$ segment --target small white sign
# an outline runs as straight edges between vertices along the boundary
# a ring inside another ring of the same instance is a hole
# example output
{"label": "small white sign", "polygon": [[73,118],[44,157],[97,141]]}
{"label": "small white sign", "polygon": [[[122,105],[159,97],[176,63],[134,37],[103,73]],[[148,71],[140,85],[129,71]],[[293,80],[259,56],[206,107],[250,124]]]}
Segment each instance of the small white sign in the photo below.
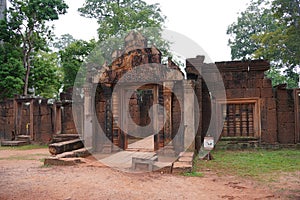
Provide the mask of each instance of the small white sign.
{"label": "small white sign", "polygon": [[204,137],[204,150],[213,150],[214,146],[214,138],[212,137]]}

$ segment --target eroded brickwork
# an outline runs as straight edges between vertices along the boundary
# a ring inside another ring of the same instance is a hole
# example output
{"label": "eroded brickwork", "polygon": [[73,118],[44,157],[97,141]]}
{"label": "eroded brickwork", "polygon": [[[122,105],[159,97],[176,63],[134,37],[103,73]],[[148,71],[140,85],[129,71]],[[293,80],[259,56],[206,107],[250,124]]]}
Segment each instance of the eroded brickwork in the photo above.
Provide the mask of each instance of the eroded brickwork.
{"label": "eroded brickwork", "polygon": [[295,112],[294,114],[295,108],[293,90],[291,90],[280,88],[276,88],[276,93],[275,91],[277,101],[276,105],[277,113],[278,139],[277,137],[279,143],[287,144],[291,144],[295,142]]}
{"label": "eroded brickwork", "polygon": [[14,129],[15,125],[14,120],[14,101],[12,100],[6,100],[8,101],[1,102],[0,105],[1,116],[0,117],[0,139],[9,139],[14,137]]}

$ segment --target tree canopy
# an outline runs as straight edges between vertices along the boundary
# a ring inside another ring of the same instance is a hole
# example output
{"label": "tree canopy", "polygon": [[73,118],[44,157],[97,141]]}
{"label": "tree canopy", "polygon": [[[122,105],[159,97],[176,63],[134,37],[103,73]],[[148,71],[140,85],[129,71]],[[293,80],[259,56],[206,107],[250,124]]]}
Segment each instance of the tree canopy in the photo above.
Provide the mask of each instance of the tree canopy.
{"label": "tree canopy", "polygon": [[[83,40],[76,40],[68,45],[65,49],[60,50],[59,55],[60,53],[62,71],[64,75],[63,80],[64,89],[66,90],[67,89],[74,86],[74,84],[81,84],[84,82],[85,78],[85,70],[84,64],[86,60],[88,55],[90,55],[91,51],[95,48],[96,44],[95,40],[92,40],[88,42]],[[76,77],[78,76],[79,83],[75,83]]]}
{"label": "tree canopy", "polygon": [[[259,58],[260,59],[266,59],[270,61],[272,69],[269,71],[268,76],[273,79],[273,83],[288,83],[288,87],[297,87],[298,75],[296,72],[296,68],[300,66],[300,25],[299,21],[300,13],[300,0],[252,0],[250,4],[244,12],[241,12],[236,22],[232,23],[227,29],[227,33],[231,36],[228,43],[231,48],[232,59],[243,59],[243,60]],[[283,70],[285,78],[280,74]]]}
{"label": "tree canopy", "polygon": [[25,69],[23,67],[21,56],[22,52],[18,48],[16,49],[11,44],[7,43],[0,42],[0,99],[13,97],[14,94],[20,94],[22,91],[23,83],[24,85],[23,77],[25,73]]}
{"label": "tree canopy", "polygon": [[97,19],[99,26],[98,30],[99,40],[101,42],[113,36],[117,36],[119,34],[123,32],[127,32],[131,30],[136,29],[150,27],[161,28],[165,21],[165,17],[162,13],[158,5],[159,4],[148,4],[141,0],[113,0],[109,1],[105,0],[86,0],[84,6],[81,8],[79,8],[81,15],[86,17],[93,18]]}
{"label": "tree canopy", "polygon": [[58,57],[57,53],[50,53],[41,51],[36,54],[36,55],[32,61],[31,74],[30,78],[29,79],[29,87],[32,88],[34,93],[44,97],[45,98],[50,98],[57,97],[59,92],[59,90],[62,86],[62,78],[63,76],[62,71],[58,64]]}
{"label": "tree canopy", "polygon": [[[30,74],[31,76],[32,61],[39,51],[47,51],[48,49],[47,41],[53,37],[51,30],[51,28],[46,25],[46,22],[56,20],[58,19],[60,14],[65,14],[68,7],[66,3],[62,0],[10,0],[11,5],[5,13],[6,17],[0,21],[0,39],[4,48],[6,48],[8,44],[22,54],[14,54],[16,60],[21,61],[25,71],[24,75],[17,77],[21,80],[23,80],[23,95],[27,95],[28,93]],[[19,85],[15,87],[19,89]],[[2,60],[3,64],[6,61]],[[18,81],[19,84],[22,82]]]}
{"label": "tree canopy", "polygon": [[89,18],[93,18],[97,19],[99,25],[98,32],[99,39],[98,43],[103,47],[102,52],[103,56],[110,61],[110,57],[115,50],[123,49],[124,39],[129,32],[133,30],[136,30],[143,34],[148,40],[149,47],[153,45],[160,49],[167,57],[169,54],[168,50],[169,42],[162,39],[161,33],[166,17],[162,13],[159,7],[159,4],[147,4],[146,2],[139,0],[114,0],[110,1],[104,0],[86,0],[82,8],[79,8],[81,15]]}

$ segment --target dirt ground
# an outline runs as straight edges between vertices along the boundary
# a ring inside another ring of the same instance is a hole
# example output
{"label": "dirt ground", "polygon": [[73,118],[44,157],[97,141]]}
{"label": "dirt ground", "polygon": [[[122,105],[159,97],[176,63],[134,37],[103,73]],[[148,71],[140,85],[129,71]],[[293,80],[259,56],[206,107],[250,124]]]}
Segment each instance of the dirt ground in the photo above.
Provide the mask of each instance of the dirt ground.
{"label": "dirt ground", "polygon": [[0,150],[0,200],[13,199],[18,199],[29,200],[35,199],[52,200],[57,199],[62,200],[101,199],[145,199],[149,200],[154,199],[190,199],[194,200],[201,199],[226,199],[230,200],[237,199],[300,199],[300,194],[292,193],[290,191],[299,192],[300,179],[299,179],[300,173],[292,174],[284,174],[279,182],[272,183],[267,186],[249,179],[226,175],[221,176],[211,171],[204,172],[204,177],[188,177],[180,175],[176,175],[156,173],[139,173],[135,174],[122,172],[111,169],[93,161],[88,159],[86,163],[73,166],[43,166],[42,159],[49,155],[48,149],[38,149],[34,150]]}

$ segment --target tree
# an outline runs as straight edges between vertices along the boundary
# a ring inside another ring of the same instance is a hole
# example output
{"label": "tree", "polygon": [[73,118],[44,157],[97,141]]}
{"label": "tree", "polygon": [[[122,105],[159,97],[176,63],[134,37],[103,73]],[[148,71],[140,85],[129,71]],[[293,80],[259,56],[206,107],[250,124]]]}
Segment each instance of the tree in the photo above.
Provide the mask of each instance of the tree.
{"label": "tree", "polygon": [[262,35],[267,32],[273,31],[277,29],[277,25],[273,23],[275,19],[270,13],[270,10],[265,8],[271,3],[269,1],[259,0],[252,0],[250,4],[243,13],[242,11],[237,19],[237,22],[233,22],[229,27],[228,25],[227,34],[231,36],[228,43],[231,49],[231,56],[233,60],[239,59],[246,60],[255,58],[255,53],[260,46],[261,45],[254,40],[253,36],[258,35]]}
{"label": "tree", "polygon": [[119,33],[141,28],[151,27],[161,28],[165,20],[165,18],[162,14],[158,4],[153,4],[149,5],[145,2],[140,0],[113,0],[109,1],[105,0],[86,0],[84,6],[78,10],[82,13],[80,15],[91,18],[97,18],[99,26],[98,30],[99,38],[100,42],[104,41],[109,38],[113,36],[117,36]]}
{"label": "tree", "polygon": [[0,40],[12,44],[17,48],[22,48],[22,63],[25,70],[25,74],[23,78],[24,82],[23,89],[23,95],[28,95],[28,84],[30,76],[31,67],[31,63],[35,53],[41,50],[47,50],[47,40],[53,37],[51,31],[50,27],[46,26],[46,22],[50,21],[57,20],[60,14],[65,14],[68,7],[63,0],[10,0],[11,5],[6,13],[6,17],[0,23],[1,27],[0,34]]}
{"label": "tree", "polygon": [[42,96],[46,98],[50,98],[57,97],[58,94],[57,94],[62,85],[62,79],[63,77],[61,68],[58,65],[58,57],[57,53],[49,53],[40,51],[34,58],[32,62],[31,73],[31,75],[29,79],[29,88],[33,89],[35,94],[38,95]]}
{"label": "tree", "polygon": [[116,50],[120,50],[124,48],[124,38],[131,30],[136,30],[142,33],[148,40],[149,46],[153,45],[160,49],[165,56],[171,55],[168,51],[170,43],[162,39],[161,32],[166,18],[162,13],[159,7],[159,4],[147,4],[146,2],[139,0],[114,0],[110,1],[104,0],[86,0],[84,6],[79,9],[81,15],[90,18],[97,18],[99,26],[98,30],[99,42],[103,48],[101,49],[103,56],[109,63],[112,53]]}
{"label": "tree", "polygon": [[77,73],[79,73],[78,75],[80,82],[75,84],[81,84],[84,82],[85,78],[85,68],[84,64],[86,61],[87,57],[92,51],[95,48],[96,44],[95,40],[92,40],[89,42],[82,40],[76,40],[76,41],[70,44],[63,50],[59,52],[61,60],[61,66],[64,74],[63,81],[64,88],[65,90],[69,88],[74,86],[74,83],[76,79]]}
{"label": "tree", "polygon": [[[229,26],[227,32],[231,37],[228,43],[231,48],[232,59],[242,59],[244,60],[257,58],[270,60],[271,64],[271,69],[267,75],[273,79],[273,84],[278,83],[288,83],[288,87],[297,87],[298,76],[294,69],[299,63],[300,56],[299,52],[300,47],[299,32],[299,14],[299,0],[276,0],[272,1],[266,0],[252,0],[250,4],[246,10],[240,14],[237,21]],[[297,7],[295,2],[298,2]],[[286,77],[282,77],[283,74]]]}
{"label": "tree", "polygon": [[263,46],[256,51],[256,55],[261,57],[274,58],[278,56],[279,60],[289,69],[289,71],[300,65],[300,0],[274,0],[272,3],[272,7],[270,10],[277,28],[275,30],[271,30],[261,35],[254,36],[254,39],[259,43]]}
{"label": "tree", "polygon": [[76,41],[76,39],[70,34],[62,34],[60,38],[56,37],[54,42],[52,42],[52,46],[58,50],[64,50],[67,46]]}
{"label": "tree", "polygon": [[24,72],[25,74],[25,69],[23,68],[21,56],[19,56],[23,53],[17,48],[18,49],[15,48],[11,45],[7,43],[2,42],[1,44],[0,42],[0,99],[9,98],[13,98],[14,94],[18,94],[22,92],[22,88],[24,84],[23,80]]}

